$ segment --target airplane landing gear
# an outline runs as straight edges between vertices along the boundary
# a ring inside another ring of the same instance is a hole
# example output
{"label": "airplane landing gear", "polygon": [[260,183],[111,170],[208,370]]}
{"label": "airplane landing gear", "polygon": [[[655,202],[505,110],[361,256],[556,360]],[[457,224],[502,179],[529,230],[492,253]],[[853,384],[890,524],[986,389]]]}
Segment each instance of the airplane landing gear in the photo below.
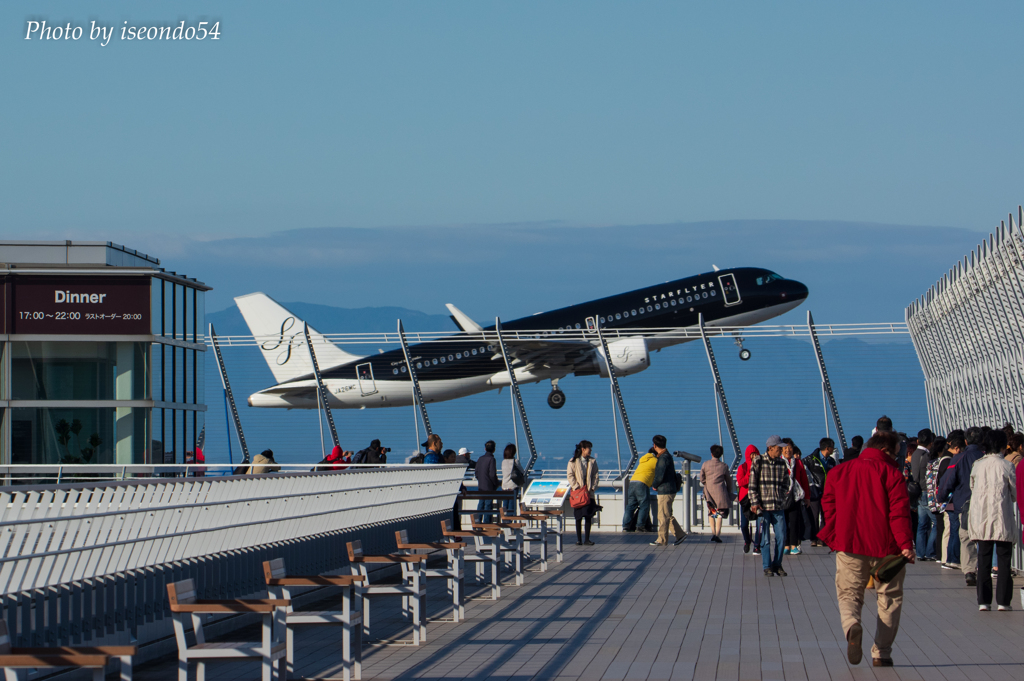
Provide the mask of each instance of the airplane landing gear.
{"label": "airplane landing gear", "polygon": [[739,353],[739,357],[742,361],[746,361],[750,359],[752,354],[750,350],[743,347],[743,343],[744,339],[740,336],[738,334],[734,334],[734,342],[740,349]]}
{"label": "airplane landing gear", "polygon": [[566,399],[565,393],[558,389],[558,379],[552,379],[552,390],[549,394],[547,400],[549,407],[553,409],[560,409],[565,405]]}

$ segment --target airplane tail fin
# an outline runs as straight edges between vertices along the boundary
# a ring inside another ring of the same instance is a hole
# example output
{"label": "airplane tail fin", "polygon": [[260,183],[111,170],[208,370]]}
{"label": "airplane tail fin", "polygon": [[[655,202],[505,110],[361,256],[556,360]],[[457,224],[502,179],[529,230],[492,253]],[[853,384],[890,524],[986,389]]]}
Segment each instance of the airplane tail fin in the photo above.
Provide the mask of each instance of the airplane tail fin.
{"label": "airplane tail fin", "polygon": [[[234,298],[251,332],[255,336],[262,354],[278,383],[314,372],[303,335],[304,321],[263,293],[258,292]],[[361,357],[343,351],[310,326],[309,331],[319,366],[323,370],[359,359]]]}

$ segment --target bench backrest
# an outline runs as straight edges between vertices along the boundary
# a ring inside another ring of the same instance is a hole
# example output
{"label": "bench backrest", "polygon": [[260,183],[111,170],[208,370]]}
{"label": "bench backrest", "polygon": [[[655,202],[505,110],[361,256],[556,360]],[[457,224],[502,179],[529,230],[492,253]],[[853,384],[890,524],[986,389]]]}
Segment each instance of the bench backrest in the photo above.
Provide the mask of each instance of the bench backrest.
{"label": "bench backrest", "polygon": [[396,545],[400,547],[404,545],[409,544],[408,531],[403,529],[395,532],[396,541]]}
{"label": "bench backrest", "polygon": [[11,638],[9,634],[6,621],[0,619],[0,654],[5,655],[11,653]]}
{"label": "bench backrest", "polygon": [[348,555],[350,561],[355,561],[364,557],[361,540],[358,540],[346,543]]}
{"label": "bench backrest", "polygon": [[195,603],[197,597],[194,585],[194,581],[191,578],[177,582],[167,584],[167,590],[170,604],[173,611],[173,606],[181,604],[188,604]]}
{"label": "bench backrest", "polygon": [[263,562],[263,569],[265,578],[268,582],[273,579],[282,579],[288,576],[285,566],[285,562],[283,558],[278,558],[272,560]]}
{"label": "bench backrest", "polygon": [[452,526],[452,521],[449,519],[443,520],[441,522],[442,529],[442,533],[445,534],[449,533],[453,531]]}

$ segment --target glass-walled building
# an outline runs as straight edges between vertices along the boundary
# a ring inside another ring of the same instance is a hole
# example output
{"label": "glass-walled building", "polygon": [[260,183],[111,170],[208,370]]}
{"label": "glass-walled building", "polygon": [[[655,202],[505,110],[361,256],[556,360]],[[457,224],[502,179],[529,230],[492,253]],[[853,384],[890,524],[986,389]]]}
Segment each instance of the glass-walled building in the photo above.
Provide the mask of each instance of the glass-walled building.
{"label": "glass-walled building", "polygon": [[0,242],[0,464],[98,463],[102,464],[181,463],[186,453],[201,449],[205,422],[204,385],[205,319],[204,294],[210,288],[193,279],[160,269],[158,259],[108,242]]}

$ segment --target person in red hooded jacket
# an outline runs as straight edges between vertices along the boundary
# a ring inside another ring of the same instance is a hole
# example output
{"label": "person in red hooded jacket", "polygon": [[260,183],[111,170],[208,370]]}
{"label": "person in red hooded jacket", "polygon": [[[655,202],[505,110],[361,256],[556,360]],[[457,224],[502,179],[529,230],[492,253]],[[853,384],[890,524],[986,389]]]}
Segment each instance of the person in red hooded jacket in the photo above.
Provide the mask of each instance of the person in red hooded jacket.
{"label": "person in red hooded jacket", "polygon": [[[870,574],[888,556],[901,555],[909,562],[915,562],[914,543],[909,512],[909,500],[905,480],[895,460],[900,448],[899,438],[895,433],[885,431],[874,434],[857,458],[833,469],[827,477],[822,502],[826,523],[818,535],[822,542],[836,552],[836,589],[842,625],[848,644],[848,658],[851,664],[858,664],[862,656],[862,635],[861,615],[865,590]],[[903,598],[903,587],[906,571],[905,566],[886,583],[876,583],[878,620],[872,653],[874,666],[892,666],[892,645],[898,630]]]}
{"label": "person in red hooded jacket", "polygon": [[745,460],[737,469],[736,477],[738,492],[737,500],[740,506],[740,526],[744,542],[744,553],[749,553],[752,542],[755,555],[760,553],[760,538],[761,528],[760,523],[755,523],[755,536],[751,538],[749,523],[756,518],[751,516],[749,498],[748,500],[750,472],[753,459],[761,454],[755,445],[749,444],[745,451]]}

